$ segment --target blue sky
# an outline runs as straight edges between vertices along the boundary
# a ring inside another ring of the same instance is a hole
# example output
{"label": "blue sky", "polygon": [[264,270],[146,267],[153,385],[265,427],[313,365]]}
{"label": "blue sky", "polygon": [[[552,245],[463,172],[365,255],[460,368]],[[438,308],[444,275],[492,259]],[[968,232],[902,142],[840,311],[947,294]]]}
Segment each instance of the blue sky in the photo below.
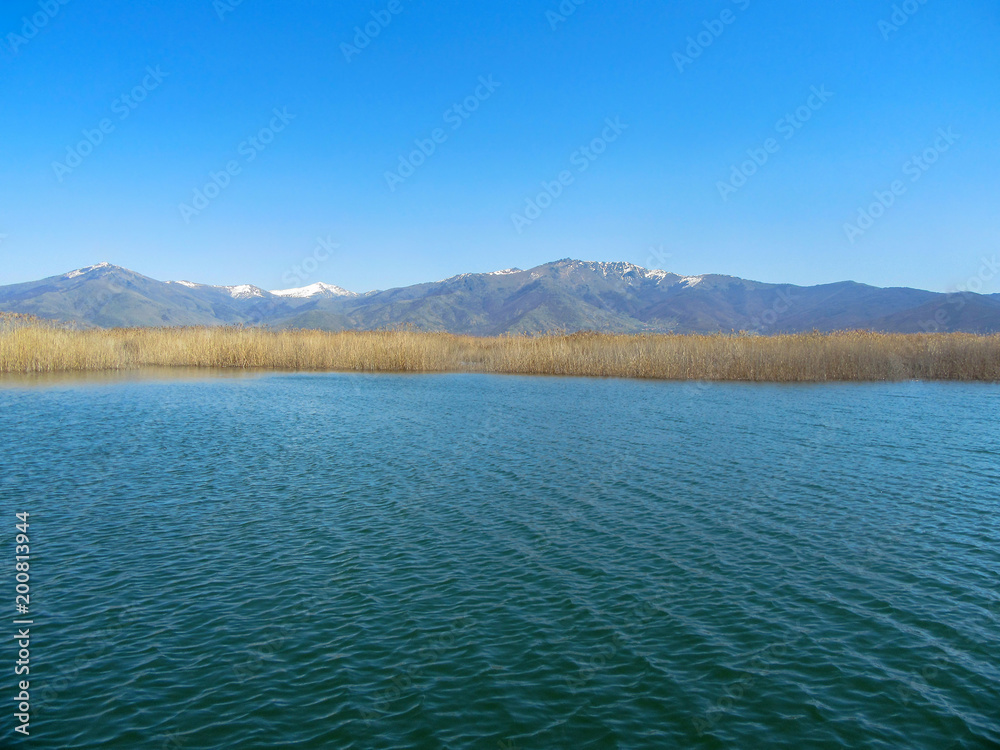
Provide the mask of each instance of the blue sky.
{"label": "blue sky", "polygon": [[[812,284],[848,279],[879,285],[950,290],[962,285],[1000,251],[1000,8],[987,0],[850,0],[817,4],[776,0],[701,0],[679,3],[530,0],[323,2],[303,0],[66,1],[8,0],[0,11],[0,284],[31,280],[106,260],[157,278],[281,287],[323,281],[362,291],[558,259],[623,260],[688,274],[715,272],[762,280]],[[1000,292],[999,278],[988,281],[983,291]]]}

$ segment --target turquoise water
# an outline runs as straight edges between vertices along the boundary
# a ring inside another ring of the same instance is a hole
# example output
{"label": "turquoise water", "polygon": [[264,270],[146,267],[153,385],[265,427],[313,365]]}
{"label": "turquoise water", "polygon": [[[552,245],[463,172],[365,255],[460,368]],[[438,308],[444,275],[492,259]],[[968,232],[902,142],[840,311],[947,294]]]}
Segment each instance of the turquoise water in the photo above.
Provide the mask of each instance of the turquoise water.
{"label": "turquoise water", "polygon": [[[1000,737],[1000,389],[986,385],[934,384],[779,386],[455,375],[451,376],[273,375],[245,378],[89,383],[51,382],[0,387],[0,496],[11,558],[15,511],[30,510],[32,551],[31,740],[21,742],[8,715],[1,728],[7,746],[48,748],[997,748]],[[10,667],[2,689],[15,697]]]}

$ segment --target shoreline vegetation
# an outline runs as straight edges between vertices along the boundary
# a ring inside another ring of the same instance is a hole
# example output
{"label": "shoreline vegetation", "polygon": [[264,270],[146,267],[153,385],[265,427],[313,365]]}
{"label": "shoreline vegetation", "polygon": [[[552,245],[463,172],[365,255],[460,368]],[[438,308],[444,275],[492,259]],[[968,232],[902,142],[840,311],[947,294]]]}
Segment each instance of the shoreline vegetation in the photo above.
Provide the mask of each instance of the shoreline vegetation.
{"label": "shoreline vegetation", "polygon": [[234,327],[76,329],[22,315],[0,314],[0,373],[37,373],[123,371],[170,367],[294,371],[473,373],[614,377],[675,380],[785,382],[943,380],[1000,382],[1000,335],[952,334],[885,334],[860,331],[771,335],[731,334],[608,334],[591,332],[486,338],[404,330],[334,332]]}

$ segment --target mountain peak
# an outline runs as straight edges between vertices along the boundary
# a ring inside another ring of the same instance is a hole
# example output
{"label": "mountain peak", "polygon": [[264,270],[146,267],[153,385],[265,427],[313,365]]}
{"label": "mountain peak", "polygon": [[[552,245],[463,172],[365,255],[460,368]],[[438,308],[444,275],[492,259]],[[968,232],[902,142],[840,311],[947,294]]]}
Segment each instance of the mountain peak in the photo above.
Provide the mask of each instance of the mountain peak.
{"label": "mountain peak", "polygon": [[271,294],[279,297],[306,298],[318,296],[327,297],[355,297],[359,296],[357,293],[346,290],[338,286],[324,283],[325,282],[316,282],[316,283],[303,287],[280,290],[270,290]]}
{"label": "mountain peak", "polygon": [[106,269],[109,271],[125,271],[129,270],[114,265],[107,262],[102,262],[91,266],[78,269],[69,272],[63,275],[63,278],[76,278],[88,274]]}
{"label": "mountain peak", "polygon": [[716,274],[688,276],[625,262],[584,261],[567,258],[522,270],[515,268],[456,276],[439,283],[428,283],[360,295],[323,282],[270,292],[249,284],[218,286],[185,281],[161,282],[106,262],[32,282],[0,287],[0,310],[102,326],[222,325],[245,324],[335,330],[380,328],[403,325],[467,335],[487,335],[558,330],[599,330],[619,332],[710,332],[742,330],[768,334],[807,330],[865,329],[902,332],[923,332],[943,309],[947,314],[941,329],[979,333],[1000,331],[1000,295],[967,295],[962,311],[947,309],[948,295],[912,289],[880,289],[847,282],[808,287],[764,283]]}
{"label": "mountain peak", "polygon": [[523,270],[516,267],[506,269],[489,272],[485,275],[495,276],[508,275],[523,272]]}
{"label": "mountain peak", "polygon": [[606,278],[613,277],[632,280],[639,279],[650,279],[658,281],[668,277],[679,280],[685,277],[659,269],[650,269],[624,261],[587,261],[567,258],[545,264],[538,268],[549,268],[564,269],[569,272],[578,271],[597,273]]}
{"label": "mountain peak", "polygon": [[242,285],[226,286],[217,287],[227,292],[235,299],[248,299],[258,297],[263,298],[266,292],[258,287],[247,284],[240,284]]}

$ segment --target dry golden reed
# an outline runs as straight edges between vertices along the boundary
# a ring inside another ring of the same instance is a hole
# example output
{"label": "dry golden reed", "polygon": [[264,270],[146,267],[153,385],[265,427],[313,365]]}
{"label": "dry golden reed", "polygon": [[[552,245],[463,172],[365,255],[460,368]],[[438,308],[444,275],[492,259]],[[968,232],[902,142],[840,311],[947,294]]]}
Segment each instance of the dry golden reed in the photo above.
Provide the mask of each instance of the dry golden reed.
{"label": "dry golden reed", "polygon": [[72,330],[22,316],[0,315],[0,373],[131,370],[149,367],[179,367],[382,372],[474,372],[543,375],[567,375],[665,379],[772,382],[926,380],[1000,381],[1000,335],[946,334],[881,334],[861,331],[765,336],[743,335],[622,335],[593,333],[485,338],[409,331],[362,331],[332,332],[231,327],[147,328]]}

